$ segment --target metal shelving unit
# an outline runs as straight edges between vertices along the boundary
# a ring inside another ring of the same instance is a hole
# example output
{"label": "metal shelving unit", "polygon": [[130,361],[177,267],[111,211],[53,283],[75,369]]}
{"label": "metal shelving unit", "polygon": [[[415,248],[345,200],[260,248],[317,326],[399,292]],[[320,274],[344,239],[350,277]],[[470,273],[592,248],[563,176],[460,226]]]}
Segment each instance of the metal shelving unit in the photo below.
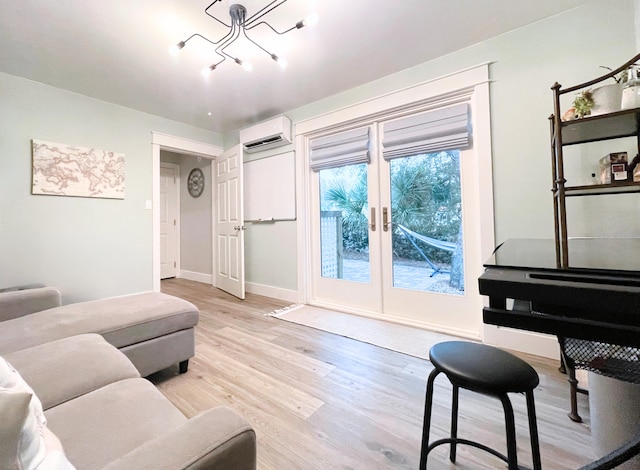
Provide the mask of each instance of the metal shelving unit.
{"label": "metal shelving unit", "polygon": [[558,267],[565,268],[569,266],[566,202],[566,197],[595,196],[640,192],[640,183],[630,181],[591,185],[566,186],[563,147],[636,136],[637,147],[640,154],[640,108],[626,110],[568,121],[561,121],[560,97],[565,94],[587,89],[612,77],[640,61],[640,53],[617,69],[593,80],[564,89],[557,82],[552,86],[554,101],[554,113],[550,117],[551,146],[554,211],[554,223],[556,246],[556,255]]}

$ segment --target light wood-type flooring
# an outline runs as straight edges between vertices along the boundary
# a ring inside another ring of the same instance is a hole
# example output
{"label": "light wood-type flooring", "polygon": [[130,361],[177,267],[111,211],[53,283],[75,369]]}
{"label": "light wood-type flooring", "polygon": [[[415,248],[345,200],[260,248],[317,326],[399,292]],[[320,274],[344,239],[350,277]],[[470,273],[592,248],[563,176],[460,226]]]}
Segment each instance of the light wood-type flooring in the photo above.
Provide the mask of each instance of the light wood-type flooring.
{"label": "light wood-type flooring", "polygon": [[[229,406],[247,418],[256,430],[258,442],[258,466],[259,470],[336,469],[418,469],[426,379],[432,367],[428,361],[263,315],[288,303],[251,294],[243,302],[206,284],[180,279],[162,280],[162,291],[192,301],[202,311],[196,331],[196,353],[186,374],[180,375],[176,367],[153,375],[151,379],[170,400],[188,416],[218,405]],[[580,394],[580,411],[586,422],[579,424],[568,420],[569,395],[565,376],[558,372],[558,362],[531,356],[521,356],[535,367],[542,380],[535,393],[543,469],[574,469],[594,460],[588,421],[588,398]],[[459,436],[485,443],[505,453],[504,422],[499,401],[462,390],[460,396]],[[429,457],[429,469],[501,469],[507,466],[488,454],[467,446],[459,446],[456,465],[448,461],[448,446],[440,446]],[[447,437],[452,388],[442,374],[436,381],[432,435],[436,438]],[[516,415],[520,465],[531,466],[529,439],[523,395],[513,395],[512,400]]]}

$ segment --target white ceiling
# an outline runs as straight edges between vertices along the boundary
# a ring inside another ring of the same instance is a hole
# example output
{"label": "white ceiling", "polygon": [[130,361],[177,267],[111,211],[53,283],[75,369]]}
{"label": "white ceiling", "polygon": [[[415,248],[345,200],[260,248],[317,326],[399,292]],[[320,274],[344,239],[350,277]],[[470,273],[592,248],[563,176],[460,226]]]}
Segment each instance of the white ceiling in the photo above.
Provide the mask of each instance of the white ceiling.
{"label": "white ceiling", "polygon": [[[0,0],[0,71],[30,79],[149,113],[218,132],[228,132],[457,50],[588,2],[583,0],[290,0],[264,17],[278,30],[288,29],[313,10],[319,14],[319,24],[278,36],[266,27],[258,27],[250,32],[261,44],[288,59],[288,67],[283,70],[264,53],[254,46],[246,57],[255,67],[249,73],[228,59],[206,78],[199,73],[201,69],[215,61],[211,46],[195,38],[175,57],[168,55],[168,46],[199,32],[215,42],[228,31],[203,11],[214,0]],[[209,10],[229,24],[229,4],[238,2],[245,5],[250,15],[270,0],[222,0]]]}

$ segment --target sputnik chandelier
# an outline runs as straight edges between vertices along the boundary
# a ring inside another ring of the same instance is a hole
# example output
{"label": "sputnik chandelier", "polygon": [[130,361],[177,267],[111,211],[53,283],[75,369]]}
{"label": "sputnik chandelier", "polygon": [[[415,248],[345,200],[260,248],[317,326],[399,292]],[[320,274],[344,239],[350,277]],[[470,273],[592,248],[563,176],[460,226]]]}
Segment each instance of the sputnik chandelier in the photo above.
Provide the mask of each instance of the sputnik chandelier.
{"label": "sputnik chandelier", "polygon": [[266,53],[282,67],[286,67],[287,60],[269,51],[248,36],[247,32],[256,27],[263,25],[269,28],[278,35],[282,35],[296,29],[316,23],[318,19],[317,14],[313,13],[290,28],[284,31],[278,31],[266,21],[259,21],[266,15],[289,0],[274,0],[247,19],[247,9],[242,4],[232,4],[229,9],[231,24],[227,24],[209,12],[210,8],[223,0],[214,0],[205,10],[206,14],[230,30],[218,40],[213,41],[198,33],[194,33],[186,39],[173,46],[169,50],[170,54],[177,55],[180,50],[185,47],[186,43],[195,37],[201,38],[215,46],[215,53],[220,57],[218,61],[203,69],[202,74],[207,75],[228,58],[247,70],[251,70],[252,66],[249,62],[233,56],[224,50],[242,36]]}

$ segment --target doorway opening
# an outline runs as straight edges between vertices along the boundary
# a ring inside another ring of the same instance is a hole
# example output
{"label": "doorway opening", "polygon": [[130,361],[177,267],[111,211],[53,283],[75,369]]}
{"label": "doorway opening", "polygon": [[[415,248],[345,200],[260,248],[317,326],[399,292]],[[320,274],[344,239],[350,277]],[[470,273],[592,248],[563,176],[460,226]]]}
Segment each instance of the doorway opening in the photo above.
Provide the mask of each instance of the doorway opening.
{"label": "doorway opening", "polygon": [[[152,131],[152,187],[153,197],[151,206],[153,223],[152,248],[152,280],[153,290],[160,292],[161,286],[161,223],[161,151],[166,151],[210,161],[222,154],[223,149],[217,146]],[[208,239],[208,245],[212,246],[212,240]]]}

